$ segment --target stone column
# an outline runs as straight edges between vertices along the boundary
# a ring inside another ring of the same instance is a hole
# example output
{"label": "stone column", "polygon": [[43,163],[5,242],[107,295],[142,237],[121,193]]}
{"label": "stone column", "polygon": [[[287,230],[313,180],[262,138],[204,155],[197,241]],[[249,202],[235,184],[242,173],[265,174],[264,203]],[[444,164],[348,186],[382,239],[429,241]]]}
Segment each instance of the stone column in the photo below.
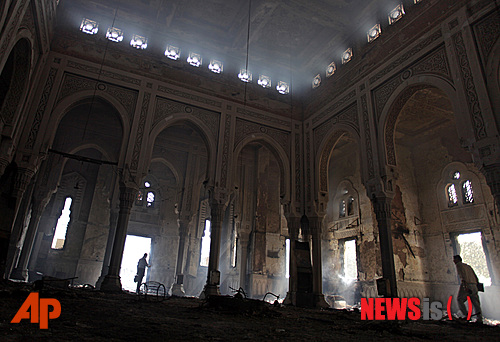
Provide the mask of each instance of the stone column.
{"label": "stone column", "polygon": [[298,234],[300,227],[300,218],[295,216],[290,216],[286,216],[289,235],[290,243],[289,275],[289,289],[286,297],[284,303],[292,305],[297,305],[296,297],[297,295],[298,285],[297,266],[295,250],[296,242],[298,238]]}
{"label": "stone column", "polygon": [[329,307],[324,298],[322,290],[322,257],[321,246],[322,224],[324,216],[317,216],[313,217],[309,217],[309,224],[312,240],[313,281],[314,307]]}
{"label": "stone column", "polygon": [[247,275],[248,271],[247,268],[248,257],[248,253],[249,233],[246,231],[239,231],[238,234],[238,241],[239,243],[237,255],[238,255],[239,269],[240,274],[239,285],[242,288],[246,291],[249,290],[246,288],[247,282]]}
{"label": "stone column", "polygon": [[216,295],[220,295],[219,287],[220,283],[220,271],[218,270],[219,264],[222,224],[224,216],[225,204],[221,204],[214,200],[212,200],[210,204],[211,210],[211,233],[210,252],[208,269],[207,282],[204,290],[205,296]]}
{"label": "stone column", "polygon": [[386,195],[372,197],[372,203],[378,224],[381,256],[383,276],[389,283],[388,289],[389,293],[385,297],[397,297],[397,284],[394,260],[391,225],[391,204],[392,198]]}
{"label": "stone column", "polygon": [[110,210],[110,229],[108,235],[107,243],[103,260],[103,265],[102,269],[101,274],[96,283],[96,289],[100,289],[100,288],[105,277],[108,274],[110,261],[114,238],[115,236],[118,217],[119,212],[115,207]]}
{"label": "stone column", "polygon": [[492,195],[493,195],[498,213],[500,216],[500,163],[494,163],[496,164],[485,165],[479,170],[484,174],[487,183],[490,188]]}
{"label": "stone column", "polygon": [[179,227],[179,241],[177,258],[176,271],[176,282],[172,286],[172,295],[181,296],[185,296],[185,293],[183,285],[183,269],[185,257],[186,244],[189,226],[185,221],[180,220],[178,221]]}
{"label": "stone column", "polygon": [[102,291],[113,292],[118,292],[122,291],[122,287],[119,274],[120,274],[121,262],[122,260],[128,225],[131,210],[138,192],[138,186],[132,183],[125,184],[121,182],[120,187],[120,197],[119,195],[120,202],[119,211],[116,229],[109,267],[109,270],[102,283],[100,288]]}
{"label": "stone column", "polygon": [[17,265],[12,271],[10,278],[15,279],[27,281],[28,279],[28,265],[32,252],[33,246],[38,229],[39,223],[45,208],[49,201],[50,197],[40,198],[38,196],[34,196],[32,203],[32,209],[31,216],[22,248],[20,256],[18,260]]}

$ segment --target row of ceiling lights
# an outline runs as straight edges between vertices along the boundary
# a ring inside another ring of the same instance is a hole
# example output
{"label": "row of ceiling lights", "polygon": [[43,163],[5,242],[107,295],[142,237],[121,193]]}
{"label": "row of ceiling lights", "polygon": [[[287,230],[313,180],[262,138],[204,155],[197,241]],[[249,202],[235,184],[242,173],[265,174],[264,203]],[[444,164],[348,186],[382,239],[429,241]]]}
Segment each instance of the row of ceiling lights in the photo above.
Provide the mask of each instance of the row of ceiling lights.
{"label": "row of ceiling lights", "polygon": [[[399,3],[399,5],[390,12],[389,11],[388,17],[389,25],[393,24],[402,18],[405,13],[403,5]],[[381,35],[381,24],[377,24],[367,31],[367,39],[369,43],[373,42],[376,39]],[[341,60],[342,64],[346,64],[351,60],[353,56],[353,52],[352,48],[346,49],[341,56]],[[327,66],[326,71],[326,78],[331,77],[335,73],[336,69],[336,65],[334,61]],[[319,87],[321,83],[321,75],[317,74],[313,79],[312,83],[312,87],[315,88]],[[423,0],[414,0],[414,4],[417,4]]]}
{"label": "row of ceiling lights", "polygon": [[[84,18],[80,26],[81,31],[87,34],[94,35],[98,33],[99,23],[90,19]],[[106,38],[117,43],[123,41],[124,33],[121,29],[114,27],[109,27],[106,33]],[[146,37],[134,34],[129,44],[134,48],[143,50],[147,48],[147,43],[148,39]],[[181,52],[179,48],[172,45],[168,45],[164,53],[167,58],[174,60],[179,60]],[[190,52],[188,57],[186,60],[189,64],[195,67],[200,67],[202,64],[202,57],[199,53]],[[223,73],[223,63],[218,60],[212,59],[208,67],[209,70],[217,74]],[[248,83],[252,82],[252,73],[245,69],[241,69],[237,77],[242,81]],[[259,75],[258,84],[264,88],[271,88],[272,82],[270,77],[265,75]],[[289,84],[283,81],[277,81],[276,90],[281,94],[288,94],[290,90]]]}

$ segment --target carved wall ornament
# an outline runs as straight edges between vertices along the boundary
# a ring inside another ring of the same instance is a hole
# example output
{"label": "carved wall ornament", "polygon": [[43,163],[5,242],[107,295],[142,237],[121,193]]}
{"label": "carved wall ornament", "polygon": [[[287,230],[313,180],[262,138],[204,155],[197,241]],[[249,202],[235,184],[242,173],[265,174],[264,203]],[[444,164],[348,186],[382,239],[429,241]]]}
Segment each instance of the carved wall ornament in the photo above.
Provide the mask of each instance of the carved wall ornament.
{"label": "carved wall ornament", "polygon": [[27,149],[33,149],[40,127],[41,123],[48,101],[51,91],[53,87],[57,70],[56,68],[51,68],[47,77],[38,106],[34,116],[33,122],[31,127],[25,147]]}
{"label": "carved wall ornament", "polygon": [[100,68],[81,63],[72,60],[68,60],[67,65],[70,68],[78,70],[84,71],[98,75],[104,76],[109,78],[118,80],[135,85],[140,86],[141,84],[141,80],[127,76],[119,74],[105,70],[101,70]]}
{"label": "carved wall ornament", "polygon": [[141,108],[141,112],[138,126],[137,130],[137,134],[132,155],[132,159],[130,168],[133,170],[138,170],[138,164],[140,152],[144,135],[146,118],[149,105],[151,97],[151,93],[145,93],[144,95],[143,102]]}
{"label": "carved wall ornament", "polygon": [[290,133],[285,131],[273,128],[263,126],[259,124],[238,118],[236,120],[235,140],[234,145],[237,146],[241,141],[247,137],[252,134],[258,133],[262,133],[267,135],[273,140],[277,142],[283,149],[286,153],[289,159],[290,157]]}
{"label": "carved wall ornament", "polygon": [[394,140],[394,136],[396,123],[398,116],[406,103],[418,90],[424,89],[430,87],[426,85],[416,85],[407,88],[403,91],[393,103],[390,108],[387,117],[385,125],[385,144],[387,156],[387,163],[391,165],[396,165],[396,160]]}
{"label": "carved wall ornament", "polygon": [[423,74],[434,74],[445,77],[451,81],[451,73],[444,45],[441,45],[426,56],[422,57],[419,61],[406,69],[399,74],[394,76],[375,89],[373,92],[375,101],[375,110],[377,114],[377,121],[379,120],[383,109],[395,89],[410,77]]}
{"label": "carved wall ornament", "polygon": [[221,177],[220,184],[221,188],[226,188],[227,182],[228,167],[228,163],[230,151],[229,140],[230,142],[230,132],[232,119],[232,115],[226,115],[224,127],[223,153],[222,154],[222,164]]}
{"label": "carved wall ornament", "polygon": [[206,98],[196,95],[173,89],[163,86],[159,85],[161,86],[158,86],[158,91],[168,94],[180,97],[196,102],[216,107],[220,108],[222,107],[222,103],[221,102]]}
{"label": "carved wall ornament", "polygon": [[60,103],[63,99],[78,92],[89,90],[98,90],[106,93],[117,99],[125,108],[129,117],[130,122],[132,121],[137,103],[138,92],[133,90],[118,86],[103,82],[98,82],[95,80],[68,73],[65,73],[57,100],[56,104]]}
{"label": "carved wall ornament", "polygon": [[195,117],[204,123],[215,140],[217,139],[219,132],[220,113],[193,106],[187,106],[186,104],[161,97],[157,97],[156,100],[155,110],[153,120],[153,128],[161,121],[170,115],[177,113],[187,113]]}
{"label": "carved wall ornament", "polygon": [[337,142],[346,132],[342,130],[337,130],[331,135],[326,144],[321,152],[320,160],[319,165],[319,185],[320,191],[324,192],[328,192],[328,164],[331,153],[334,147]]}
{"label": "carved wall ornament", "polygon": [[341,108],[355,98],[356,94],[356,90],[352,90],[352,91],[338,101],[334,103],[330,106],[322,111],[312,119],[313,128],[321,119],[322,119],[326,116],[334,112],[338,109]]}
{"label": "carved wall ornament", "polygon": [[273,117],[269,115],[254,112],[243,108],[237,107],[236,109],[237,113],[242,114],[246,117],[251,117],[263,122],[267,122],[283,126],[290,127],[291,123],[288,121]]}
{"label": "carved wall ornament", "polygon": [[363,119],[363,123],[364,133],[363,135],[365,139],[365,149],[367,161],[368,171],[368,178],[370,179],[375,176],[375,172],[373,156],[373,152],[371,138],[371,132],[370,127],[368,110],[367,101],[367,96],[366,94],[361,97],[361,102]]}
{"label": "carved wall ornament", "polygon": [[487,65],[488,57],[500,35],[500,15],[496,10],[483,19],[476,23],[473,27],[473,31],[477,42],[479,47],[483,65]]}
{"label": "carved wall ornament", "polygon": [[4,35],[5,39],[4,38],[3,43],[0,47],[0,56],[5,56],[6,54],[7,49],[10,43],[12,42],[14,34],[17,32],[17,28],[21,19],[21,15],[22,15],[26,7],[28,0],[22,0],[18,6],[17,9],[16,13],[11,17],[14,18],[9,21],[12,23],[8,28],[7,33]]}
{"label": "carved wall ornament", "polygon": [[487,137],[483,118],[474,81],[472,72],[466,50],[465,44],[463,38],[462,33],[460,32],[452,36],[453,44],[460,70],[461,77],[465,92],[472,124],[476,140],[480,140]]}
{"label": "carved wall ornament", "polygon": [[422,50],[434,42],[442,37],[442,33],[441,30],[437,30],[432,34],[424,40],[415,46],[405,53],[404,53],[381,71],[374,76],[369,79],[369,82],[372,84],[394,70],[401,65],[405,63],[410,59],[417,54]]}
{"label": "carved wall ornament", "polygon": [[359,126],[357,110],[357,106],[355,102],[341,112],[336,114],[313,130],[314,137],[315,151],[316,153],[325,136],[336,124],[341,123],[346,124],[351,127],[359,134]]}

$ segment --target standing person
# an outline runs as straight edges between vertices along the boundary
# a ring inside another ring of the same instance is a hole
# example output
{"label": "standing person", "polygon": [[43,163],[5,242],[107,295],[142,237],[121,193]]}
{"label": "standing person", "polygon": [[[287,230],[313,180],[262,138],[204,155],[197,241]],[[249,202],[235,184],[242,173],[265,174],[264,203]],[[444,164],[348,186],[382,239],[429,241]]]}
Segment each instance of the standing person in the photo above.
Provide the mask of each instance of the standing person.
{"label": "standing person", "polygon": [[482,323],[482,316],[479,297],[477,283],[478,285],[478,278],[471,266],[462,262],[460,255],[454,255],[453,260],[456,265],[457,272],[461,280],[461,283],[457,298],[459,308],[462,313],[467,316],[467,311],[464,303],[467,299],[467,296],[469,296],[474,307],[477,318],[477,323]]}
{"label": "standing person", "polygon": [[142,280],[145,274],[145,268],[150,266],[148,263],[146,259],[148,254],[146,252],[141,259],[139,259],[137,266],[137,286],[136,293],[139,294],[141,283],[142,285]]}

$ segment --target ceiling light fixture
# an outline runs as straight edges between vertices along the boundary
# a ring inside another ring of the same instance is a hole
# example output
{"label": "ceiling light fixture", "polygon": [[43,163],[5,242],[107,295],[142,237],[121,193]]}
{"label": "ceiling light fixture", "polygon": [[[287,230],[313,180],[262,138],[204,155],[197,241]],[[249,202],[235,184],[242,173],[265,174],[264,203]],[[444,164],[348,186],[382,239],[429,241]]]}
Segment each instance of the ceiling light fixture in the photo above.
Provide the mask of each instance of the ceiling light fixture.
{"label": "ceiling light fixture", "polygon": [[191,65],[195,67],[199,67],[202,63],[202,58],[200,54],[195,53],[191,52],[188,57],[187,60],[187,62]]}
{"label": "ceiling light fixture", "polygon": [[147,47],[147,38],[144,37],[139,35],[134,34],[130,42],[130,45],[135,48],[140,49],[146,49]]}
{"label": "ceiling light fixture", "polygon": [[164,55],[170,59],[175,60],[179,59],[180,55],[180,49],[177,47],[170,45],[168,45],[165,51]]}
{"label": "ceiling light fixture", "polygon": [[238,73],[238,78],[242,81],[248,83],[252,81],[252,75],[249,71],[245,69],[241,69],[239,75]]}
{"label": "ceiling light fixture", "polygon": [[222,72],[223,68],[223,64],[219,61],[215,60],[211,60],[211,61],[208,67],[210,71],[211,71],[215,73],[219,74]]}
{"label": "ceiling light fixture", "polygon": [[368,42],[370,43],[379,37],[381,33],[381,28],[380,24],[377,24],[374,26],[368,31],[367,36]]}
{"label": "ceiling light fixture", "polygon": [[82,21],[80,28],[81,31],[87,34],[93,35],[98,33],[98,23],[95,21],[88,19],[84,18]]}
{"label": "ceiling light fixture", "polygon": [[285,95],[289,93],[289,86],[286,82],[282,81],[279,81],[277,86],[276,87],[277,91],[281,94],[283,94]]}
{"label": "ceiling light fixture", "polygon": [[352,50],[352,48],[348,48],[342,55],[342,64],[346,64],[347,63],[351,60],[353,55]]}
{"label": "ceiling light fixture", "polygon": [[321,77],[319,73],[318,75],[317,75],[313,78],[312,85],[313,89],[319,87],[321,83]]}
{"label": "ceiling light fixture", "polygon": [[106,38],[114,42],[121,42],[123,39],[123,31],[120,29],[112,27],[109,27],[106,34]]}
{"label": "ceiling light fixture", "polygon": [[405,14],[404,9],[402,4],[400,4],[390,12],[388,16],[389,24],[391,25],[393,24],[402,18],[404,14]]}
{"label": "ceiling light fixture", "polygon": [[263,75],[260,75],[259,77],[258,84],[264,88],[270,88],[271,86],[271,78],[267,76]]}
{"label": "ceiling light fixture", "polygon": [[326,75],[327,77],[331,77],[334,74],[336,70],[336,66],[335,62],[332,62],[327,66],[326,71]]}

